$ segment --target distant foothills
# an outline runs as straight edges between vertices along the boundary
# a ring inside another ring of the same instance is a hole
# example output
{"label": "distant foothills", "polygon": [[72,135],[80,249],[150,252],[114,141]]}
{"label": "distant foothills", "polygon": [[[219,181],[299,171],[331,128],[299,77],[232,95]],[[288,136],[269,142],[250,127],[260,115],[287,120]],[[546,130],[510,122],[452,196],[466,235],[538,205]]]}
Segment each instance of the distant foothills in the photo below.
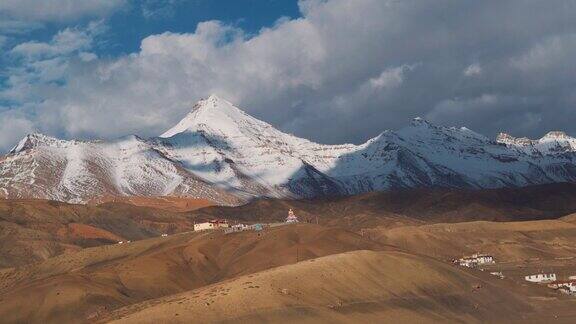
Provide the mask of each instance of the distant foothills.
{"label": "distant foothills", "polygon": [[576,181],[576,139],[560,131],[551,132],[536,140],[501,134],[494,140],[466,128],[436,126],[421,118],[416,118],[407,126],[397,131],[386,131],[362,144],[322,145],[281,132],[269,124],[254,118],[224,99],[213,95],[198,102],[180,122],[160,136],[146,139],[132,135],[109,141],[62,140],[39,134],[26,135],[8,154],[0,158],[0,198],[34,198],[83,203],[109,197],[132,196],[174,196],[206,199],[220,205],[238,205],[257,197],[271,197],[293,199],[352,195],[374,191],[389,191],[397,189],[431,187],[472,189],[518,187],[540,184]]}

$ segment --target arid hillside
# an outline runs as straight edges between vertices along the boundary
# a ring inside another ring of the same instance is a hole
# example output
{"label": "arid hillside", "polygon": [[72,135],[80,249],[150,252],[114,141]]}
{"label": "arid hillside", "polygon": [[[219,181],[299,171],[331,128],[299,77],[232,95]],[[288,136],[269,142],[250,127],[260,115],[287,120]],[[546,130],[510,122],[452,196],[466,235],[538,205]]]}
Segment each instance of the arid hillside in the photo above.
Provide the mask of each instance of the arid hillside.
{"label": "arid hillside", "polygon": [[576,212],[576,184],[565,183],[516,188],[479,190],[421,189],[410,189],[388,192],[376,192],[354,196],[329,199],[297,200],[260,199],[238,207],[226,207],[216,206],[199,209],[191,212],[197,218],[226,218],[244,221],[283,221],[289,208],[293,208],[303,221],[328,225],[342,226],[354,229],[369,228],[379,226],[391,227],[426,223],[447,222],[488,221],[509,221],[553,219]]}
{"label": "arid hillside", "polygon": [[506,221],[554,219],[576,211],[576,184],[553,184],[513,189],[477,190],[416,189],[393,192],[383,192],[329,199],[301,200],[259,199],[238,207],[209,206],[210,201],[173,197],[125,197],[98,204],[77,205],[41,200],[0,200],[0,268],[29,263],[85,247],[112,244],[119,241],[134,240],[192,230],[194,222],[214,218],[224,218],[234,222],[254,223],[284,221],[289,208],[293,208],[301,221],[329,226],[335,226],[357,231],[379,227],[388,229],[396,227],[415,226],[435,223],[481,221]]}
{"label": "arid hillside", "polygon": [[[536,287],[522,287],[480,272],[466,271],[432,259],[396,251],[355,251],[320,258],[280,267],[179,294],[152,300],[119,309],[102,318],[100,322],[127,323],[188,323],[192,322],[213,323],[231,322],[254,323],[399,323],[458,323],[496,323],[525,322],[530,319],[537,322],[553,318],[560,323],[567,323],[570,317],[576,315],[571,302],[565,298],[555,299],[549,292]],[[548,299],[548,303],[543,303],[538,298]]]}
{"label": "arid hillside", "polygon": [[[574,299],[547,288],[519,280],[526,270],[534,271],[553,264],[560,275],[567,276],[575,266],[569,259],[576,251],[574,215],[555,220],[512,222],[478,222],[425,224],[365,229],[358,233],[340,227],[311,224],[288,225],[229,234],[220,231],[188,232],[118,244],[86,248],[30,264],[0,270],[0,315],[6,323],[84,323],[117,321],[122,323],[207,322],[329,322],[336,323],[378,321],[383,318],[410,323],[427,321],[448,322],[541,322],[552,318],[559,323],[568,323],[575,316]],[[473,252],[486,252],[496,256],[495,271],[504,271],[506,278],[501,279],[486,272],[454,266],[450,260]]]}
{"label": "arid hillside", "polygon": [[143,207],[122,203],[107,203],[96,206],[78,205],[42,200],[0,200],[0,268],[24,264],[45,259],[60,254],[80,250],[81,248],[106,244],[114,244],[119,241],[136,240],[158,236],[164,233],[174,233],[193,229],[193,222],[186,214],[147,207]]}
{"label": "arid hillside", "polygon": [[389,228],[380,227],[364,231],[365,235],[380,242],[396,246],[404,250],[448,260],[477,252],[489,253],[495,257],[499,262],[528,260],[536,258],[541,259],[550,259],[572,257],[576,255],[576,223],[567,221],[563,218],[556,220],[550,220],[515,222],[488,222],[484,221],[455,223],[441,223],[424,225]]}
{"label": "arid hillside", "polygon": [[138,196],[110,196],[106,197],[101,197],[87,203],[90,205],[99,205],[107,203],[123,203],[143,207],[148,207],[156,209],[161,209],[173,212],[186,212],[215,205],[215,203],[207,199],[199,199],[186,197],[166,196],[154,196],[150,197]]}
{"label": "arid hillside", "polygon": [[[377,193],[326,200],[256,200],[239,207],[202,206],[205,202],[196,203],[179,199],[128,199],[88,205],[77,205],[37,200],[0,200],[0,315],[7,323],[128,322],[294,322],[367,322],[385,318],[409,322],[429,320],[445,322],[522,322],[527,319],[542,321],[554,315],[561,322],[576,315],[573,299],[541,286],[524,283],[523,275],[552,270],[564,279],[574,274],[576,249],[576,187],[570,183],[514,189],[470,191],[446,190],[412,190]],[[224,218],[233,223],[277,222],[285,219],[289,208],[294,209],[301,223],[229,234],[220,231],[192,232],[193,223],[205,219]],[[452,264],[451,260],[475,252],[490,253],[498,261],[486,267],[486,272],[461,268]],[[489,275],[490,271],[503,272],[505,280]]]}
{"label": "arid hillside", "polygon": [[113,309],[154,298],[175,294],[233,278],[284,265],[328,255],[357,250],[394,250],[384,245],[366,239],[357,234],[340,229],[307,224],[276,227],[260,232],[252,231],[225,235],[220,232],[198,234],[194,233],[185,233],[133,242],[85,249],[75,253],[66,254],[31,265],[0,271],[0,317],[9,322],[59,323],[83,321],[94,318]]}

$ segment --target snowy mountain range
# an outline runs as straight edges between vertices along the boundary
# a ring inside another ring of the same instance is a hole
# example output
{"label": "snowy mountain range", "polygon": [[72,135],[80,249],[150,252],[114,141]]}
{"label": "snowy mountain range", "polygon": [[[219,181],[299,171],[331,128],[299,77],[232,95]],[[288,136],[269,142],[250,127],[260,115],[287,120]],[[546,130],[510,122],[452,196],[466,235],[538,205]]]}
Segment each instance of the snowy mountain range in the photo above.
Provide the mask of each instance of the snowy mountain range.
{"label": "snowy mountain range", "polygon": [[213,95],[197,103],[186,117],[159,137],[147,139],[130,136],[111,141],[92,141],[62,140],[39,134],[26,135],[7,155],[0,158],[0,195],[9,198],[40,198],[74,202],[85,202],[107,196],[161,196],[172,195],[211,199],[217,203],[230,205],[239,204],[255,196],[295,198],[356,194],[364,192],[416,187],[490,188],[576,181],[576,140],[562,132],[551,132],[540,139],[515,138],[501,133],[495,141],[465,128],[437,126],[417,117],[408,126],[397,131],[386,131],[363,144],[322,145],[281,132],[265,122],[253,118],[227,101]]}

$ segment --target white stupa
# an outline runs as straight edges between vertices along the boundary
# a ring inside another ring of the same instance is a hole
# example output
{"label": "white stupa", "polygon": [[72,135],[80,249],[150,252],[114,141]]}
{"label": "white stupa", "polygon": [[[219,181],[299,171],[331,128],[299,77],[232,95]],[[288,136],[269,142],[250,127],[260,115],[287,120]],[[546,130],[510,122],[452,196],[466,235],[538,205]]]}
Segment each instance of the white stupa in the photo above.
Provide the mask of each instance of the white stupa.
{"label": "white stupa", "polygon": [[285,222],[288,223],[297,223],[299,222],[298,219],[292,210],[293,209],[289,209],[288,216]]}

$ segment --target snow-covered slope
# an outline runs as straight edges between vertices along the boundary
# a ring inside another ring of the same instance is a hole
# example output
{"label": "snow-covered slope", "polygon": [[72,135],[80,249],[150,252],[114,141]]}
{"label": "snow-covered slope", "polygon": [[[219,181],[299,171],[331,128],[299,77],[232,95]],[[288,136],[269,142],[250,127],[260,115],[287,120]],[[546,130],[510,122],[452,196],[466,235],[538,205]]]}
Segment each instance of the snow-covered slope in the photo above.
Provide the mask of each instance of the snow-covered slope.
{"label": "snow-covered slope", "polygon": [[208,198],[226,204],[233,204],[255,196],[285,197],[296,198],[360,193],[370,191],[410,187],[433,186],[472,188],[494,188],[576,180],[576,140],[561,132],[551,132],[539,140],[519,139],[501,133],[495,142],[466,128],[450,128],[433,125],[418,117],[406,127],[397,131],[387,131],[361,145],[322,145],[281,132],[265,122],[253,118],[225,100],[212,96],[198,102],[184,119],[159,137],[146,140],[131,136],[108,142],[64,141],[37,134],[28,135],[7,155],[0,160],[0,195],[11,197],[32,197],[81,202],[105,195],[176,195]]}
{"label": "snow-covered slope", "polygon": [[180,195],[201,198],[208,198],[223,204],[234,204],[240,201],[237,198],[206,183],[188,172],[177,163],[168,159],[147,142],[135,136],[128,136],[111,142],[94,141],[88,142],[59,140],[39,134],[27,135],[7,156],[0,159],[0,195],[10,198],[38,198],[74,202],[84,202],[106,196],[132,195],[137,196],[151,196]]}

